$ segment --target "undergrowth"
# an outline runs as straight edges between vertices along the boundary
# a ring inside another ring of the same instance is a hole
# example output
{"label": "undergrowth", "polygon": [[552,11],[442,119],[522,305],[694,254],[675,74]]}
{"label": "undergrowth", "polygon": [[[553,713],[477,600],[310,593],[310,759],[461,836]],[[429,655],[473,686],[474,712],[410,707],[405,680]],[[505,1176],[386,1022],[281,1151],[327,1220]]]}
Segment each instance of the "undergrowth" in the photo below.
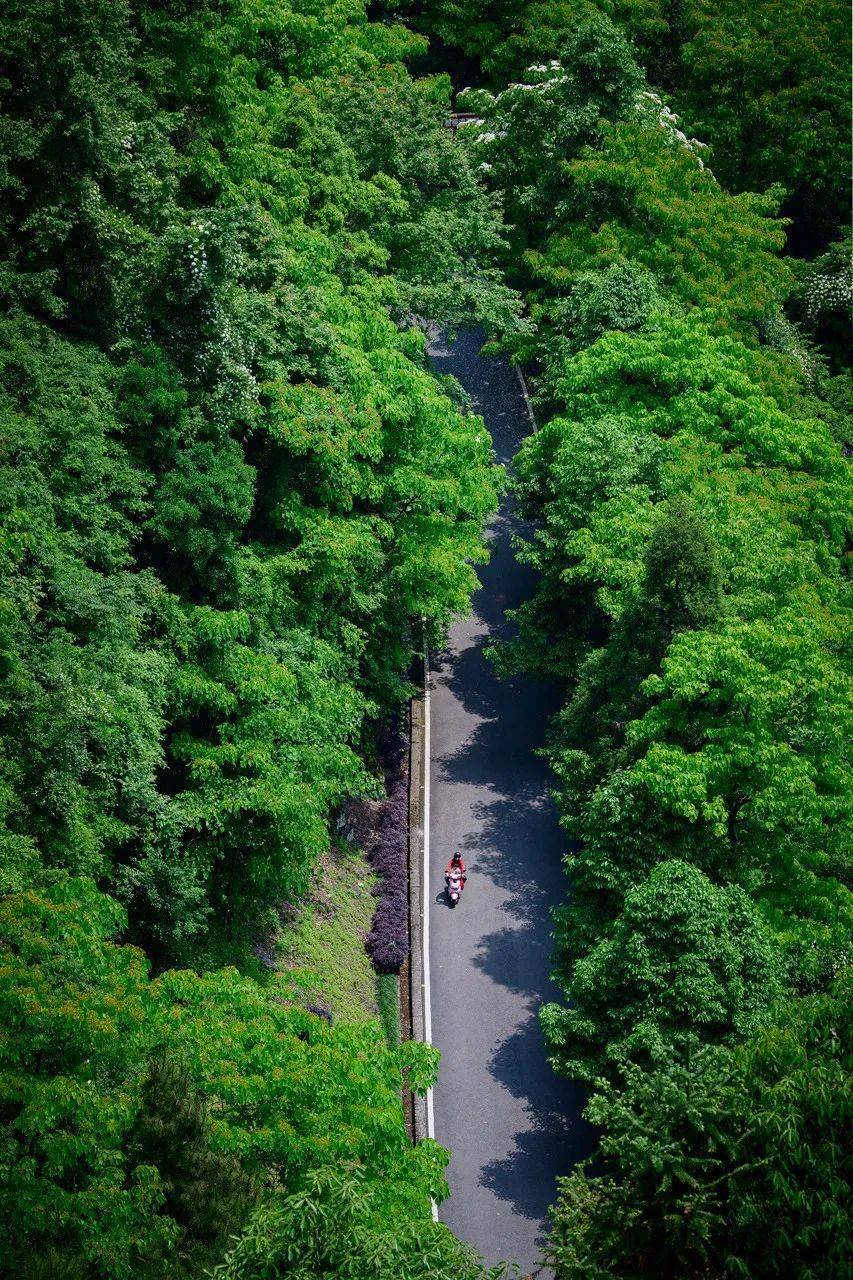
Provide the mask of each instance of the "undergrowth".
{"label": "undergrowth", "polygon": [[376,878],[360,850],[347,846],[335,848],[320,861],[320,878],[313,888],[310,901],[302,906],[296,919],[283,927],[278,939],[278,966],[303,988],[306,1002],[328,1010],[335,1021],[360,1022],[378,1015],[376,976],[364,946],[364,940],[370,929],[375,903],[373,892]]}
{"label": "undergrowth", "polygon": [[398,974],[379,973],[375,975],[377,996],[380,1017],[389,1047],[394,1048],[399,1047],[401,1040],[400,1017],[400,979]]}

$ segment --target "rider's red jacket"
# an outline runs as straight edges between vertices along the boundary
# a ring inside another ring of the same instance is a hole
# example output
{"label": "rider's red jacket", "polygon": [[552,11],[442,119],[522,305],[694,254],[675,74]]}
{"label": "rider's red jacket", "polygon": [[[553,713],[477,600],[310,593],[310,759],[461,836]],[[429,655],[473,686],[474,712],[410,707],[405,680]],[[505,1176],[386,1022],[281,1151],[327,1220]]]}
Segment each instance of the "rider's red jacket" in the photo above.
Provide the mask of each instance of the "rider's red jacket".
{"label": "rider's red jacket", "polygon": [[[464,882],[467,878],[467,870],[464,861],[460,858],[459,863],[455,869],[460,873],[464,884]],[[454,869],[452,857],[445,869],[445,876],[449,876]]]}

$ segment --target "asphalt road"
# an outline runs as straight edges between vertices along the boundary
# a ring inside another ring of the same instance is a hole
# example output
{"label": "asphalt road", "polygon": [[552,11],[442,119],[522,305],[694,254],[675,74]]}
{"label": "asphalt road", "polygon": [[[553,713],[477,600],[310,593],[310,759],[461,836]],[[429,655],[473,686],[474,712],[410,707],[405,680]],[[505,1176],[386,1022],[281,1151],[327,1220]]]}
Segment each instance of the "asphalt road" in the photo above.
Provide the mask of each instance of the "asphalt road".
{"label": "asphalt road", "polygon": [[[521,526],[508,498],[490,527],[491,562],[480,570],[481,587],[474,597],[472,617],[454,623],[446,652],[434,657],[431,684],[430,944],[432,1037],[443,1056],[434,1098],[435,1136],[453,1152],[448,1174],[452,1194],[439,1213],[455,1234],[474,1245],[489,1262],[518,1262],[524,1275],[548,1276],[539,1263],[539,1247],[555,1195],[555,1179],[589,1151],[592,1136],[580,1115],[584,1097],[579,1089],[554,1075],[546,1063],[537,1017],[538,1005],[558,994],[549,979],[551,945],[549,909],[566,896],[561,864],[563,840],[548,793],[547,765],[533,753],[543,742],[546,716],[555,706],[554,691],[526,680],[499,681],[484,653],[486,644],[505,633],[504,611],[525,598],[532,588],[530,570],[516,562],[509,539]],[[481,332],[462,332],[450,347],[439,338],[430,349],[435,370],[453,375],[466,389],[491,432],[499,461],[509,463],[529,427],[517,374],[504,359],[480,357]],[[444,901],[443,867],[455,848],[462,852],[470,871],[459,907],[451,910]]]}

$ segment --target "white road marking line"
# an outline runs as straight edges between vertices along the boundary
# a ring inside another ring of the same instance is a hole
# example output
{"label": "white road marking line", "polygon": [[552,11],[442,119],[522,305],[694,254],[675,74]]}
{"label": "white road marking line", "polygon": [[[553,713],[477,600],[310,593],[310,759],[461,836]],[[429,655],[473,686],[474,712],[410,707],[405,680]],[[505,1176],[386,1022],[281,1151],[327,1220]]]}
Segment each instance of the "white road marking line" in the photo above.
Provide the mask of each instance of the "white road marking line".
{"label": "white road marking line", "polygon": [[[429,926],[429,904],[431,891],[429,858],[430,848],[430,797],[431,775],[431,716],[429,660],[426,644],[424,650],[424,782],[423,825],[424,829],[422,885],[423,899],[423,932],[424,1030],[426,1044],[432,1044]],[[427,1121],[427,1137],[434,1138],[434,1112],[433,1089],[429,1088],[426,1097]],[[433,1200],[431,1206],[433,1219],[438,1222],[438,1206]]]}

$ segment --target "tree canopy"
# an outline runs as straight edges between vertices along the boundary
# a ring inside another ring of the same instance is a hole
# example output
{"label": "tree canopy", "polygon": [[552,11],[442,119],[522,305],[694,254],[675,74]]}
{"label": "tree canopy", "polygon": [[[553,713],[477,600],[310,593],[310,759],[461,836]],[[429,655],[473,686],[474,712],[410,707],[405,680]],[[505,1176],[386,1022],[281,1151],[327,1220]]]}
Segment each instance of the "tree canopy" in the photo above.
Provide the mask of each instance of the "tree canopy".
{"label": "tree canopy", "polygon": [[[437,1250],[452,1258],[455,1245],[446,1228],[432,1229],[430,1197],[442,1198],[446,1154],[435,1143],[410,1144],[402,1123],[398,1093],[404,1072],[420,1090],[433,1080],[434,1062],[430,1049],[410,1043],[397,1052],[388,1048],[378,1024],[334,1027],[299,1006],[287,989],[266,990],[229,968],[205,976],[173,970],[151,983],[142,953],[113,939],[124,923],[120,907],[85,881],[61,876],[50,890],[9,895],[2,904],[0,944],[4,1033],[0,1047],[0,1085],[5,1122],[0,1171],[4,1255],[21,1275],[37,1274],[38,1261],[52,1258],[91,1276],[125,1277],[200,1274],[199,1264],[221,1258],[227,1231],[241,1227],[254,1204],[279,1205],[283,1195],[309,1200],[344,1168],[363,1185],[377,1219],[404,1222],[412,1254]],[[178,1116],[169,1060],[189,1093]],[[179,1125],[177,1135],[163,1131],[166,1118]],[[388,1248],[401,1248],[388,1229]],[[429,1224],[423,1242],[417,1224]],[[298,1214],[289,1228],[298,1236]],[[471,1257],[470,1275],[481,1274]],[[289,1217],[287,1200],[277,1212]]]}
{"label": "tree canopy", "polygon": [[724,185],[737,191],[763,191],[777,186],[785,190],[785,213],[794,219],[796,245],[810,253],[832,241],[850,222],[849,140],[850,32],[845,6],[834,0],[788,4],[761,0],[745,8],[731,0],[690,0],[677,6],[658,0],[528,0],[514,5],[498,0],[485,4],[462,0],[432,0],[408,5],[417,26],[440,40],[442,49],[461,50],[467,59],[460,72],[469,77],[477,68],[496,87],[525,77],[531,64],[549,64],[586,19],[605,16],[630,39],[651,81],[672,96],[675,108],[711,149],[709,163]]}
{"label": "tree canopy", "polygon": [[796,1280],[843,1273],[847,1260],[846,1185],[850,1174],[843,1140],[847,1124],[851,1062],[849,994],[843,984],[831,993],[786,1006],[770,1024],[735,1050],[689,1042],[672,1061],[651,1072],[629,1067],[621,1087],[605,1085],[591,1106],[591,1115],[604,1129],[598,1172],[580,1169],[562,1182],[559,1204],[554,1214],[550,1257],[560,1276],[603,1280],[626,1275],[775,1277],[781,1261]]}
{"label": "tree canopy", "polygon": [[[386,1037],[377,1019],[330,1021],[294,979],[264,966],[261,943],[310,891],[343,803],[383,792],[375,742],[408,697],[410,660],[468,604],[502,482],[486,429],[458,386],[430,372],[425,333],[475,322],[532,374],[542,427],[522,445],[511,478],[527,526],[517,552],[537,573],[498,663],[559,682],[564,702],[548,733],[572,896],[555,911],[555,976],[562,994],[540,1011],[552,1064],[592,1087],[589,1115],[602,1131],[598,1162],[563,1179],[548,1250],[558,1277],[826,1276],[842,1269],[848,1252],[843,1124],[849,1104],[850,804],[849,428],[848,47],[840,6],[593,0],[438,0],[396,8],[357,0],[19,1],[0,15],[0,797],[0,1267],[23,1280],[260,1280],[264,1276],[498,1280],[430,1211],[445,1194],[446,1151],[406,1136],[400,1090],[422,1093],[436,1080],[436,1051]],[[455,133],[445,127],[453,105],[474,117]]]}
{"label": "tree canopy", "polygon": [[[554,1214],[550,1256],[558,1276],[835,1275],[850,1238],[844,1226],[841,1128],[849,1063],[839,1028],[851,939],[850,621],[846,569],[851,502],[841,330],[848,328],[849,263],[840,245],[811,264],[791,265],[780,209],[797,215],[796,234],[821,242],[839,226],[838,214],[806,216],[802,183],[819,190],[824,162],[839,192],[843,165],[824,157],[846,130],[835,113],[803,105],[840,82],[826,60],[819,89],[803,66],[745,82],[727,60],[731,43],[754,59],[768,15],[615,6],[609,19],[588,7],[555,4],[494,15],[506,38],[476,51],[498,83],[464,93],[460,102],[477,117],[459,132],[502,204],[512,253],[506,268],[528,297],[532,327],[507,342],[533,379],[539,422],[514,461],[514,487],[526,525],[517,553],[535,569],[533,592],[513,614],[518,633],[495,656],[503,671],[522,669],[556,682],[565,694],[546,746],[567,843],[569,898],[555,910],[555,975],[564,997],[543,1006],[541,1020],[553,1066],[593,1088],[588,1116],[603,1129],[599,1162],[564,1179]],[[792,1078],[813,1058],[822,1112],[810,1131]],[[812,152],[799,140],[788,154],[770,117],[788,110],[790,131],[823,131]],[[816,13],[813,43],[786,13],[805,62],[840,14]],[[501,67],[522,53],[535,62],[504,87]],[[719,162],[721,134],[735,123],[745,131]],[[647,83],[636,57],[671,89],[672,99]],[[695,139],[669,102],[698,124]]]}
{"label": "tree canopy", "polygon": [[25,1279],[117,1280],[208,1275],[252,1220],[284,1221],[296,1241],[307,1204],[319,1260],[349,1249],[324,1207],[335,1176],[358,1191],[368,1233],[386,1223],[381,1247],[429,1275],[433,1253],[451,1274],[481,1275],[480,1263],[431,1220],[430,1201],[445,1195],[443,1151],[407,1140],[400,1095],[404,1080],[423,1091],[435,1073],[431,1052],[388,1049],[378,1021],[332,1026],[306,1010],[302,990],[262,971],[250,950],[309,889],[343,801],[380,791],[373,741],[407,696],[409,658],[468,601],[499,482],[484,424],[427,366],[424,330],[474,315],[497,333],[519,329],[518,301],[498,269],[504,237],[497,204],[445,127],[450,82],[408,72],[425,41],[396,23],[371,22],[362,3],[90,3],[25,0],[0,16],[5,71],[0,88],[0,441],[0,961],[4,1018],[0,1155],[4,1263]]}

